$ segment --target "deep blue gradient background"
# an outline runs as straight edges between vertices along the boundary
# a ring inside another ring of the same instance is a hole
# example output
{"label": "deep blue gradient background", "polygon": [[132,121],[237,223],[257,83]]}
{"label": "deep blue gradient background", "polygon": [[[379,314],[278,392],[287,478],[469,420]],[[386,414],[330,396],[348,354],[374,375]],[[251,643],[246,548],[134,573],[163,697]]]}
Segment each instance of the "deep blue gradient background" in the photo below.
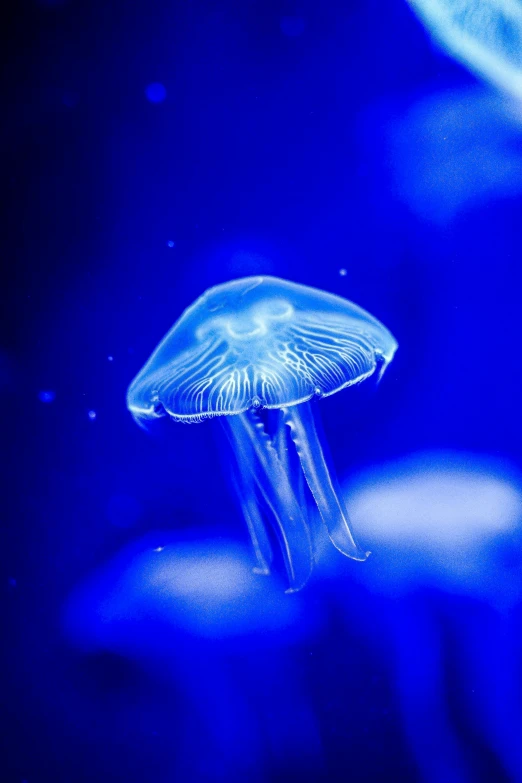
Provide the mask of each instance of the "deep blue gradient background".
{"label": "deep blue gradient background", "polygon": [[[4,604],[7,610],[5,782],[173,781],[172,760],[190,709],[172,683],[123,655],[74,651],[61,632],[62,607],[73,589],[123,548],[148,533],[206,530],[247,544],[246,529],[228,489],[218,429],[214,424],[167,426],[149,438],[134,424],[125,407],[126,386],[175,319],[208,286],[247,274],[269,273],[347,296],[377,316],[396,334],[401,348],[378,391],[370,383],[321,402],[325,429],[340,475],[417,450],[443,448],[501,456],[521,468],[520,369],[521,198],[489,198],[440,223],[421,219],[398,197],[394,170],[407,162],[392,156],[391,131],[411,105],[433,92],[473,86],[475,79],[437,50],[403,0],[309,1],[258,0],[91,2],[20,3],[5,22],[2,135],[4,311],[0,372],[4,419]],[[377,655],[365,622],[353,628],[342,621],[338,595],[360,606],[361,617],[381,610],[360,585],[350,584],[351,562],[344,586],[312,584],[301,597],[303,617],[322,616],[316,629],[280,643],[304,700],[312,706],[323,749],[319,766],[299,764],[299,756],[263,752],[259,780],[418,780],[384,654]],[[435,603],[448,637],[448,678],[456,722],[471,759],[474,780],[505,780],[497,757],[484,748],[462,716],[463,695],[451,635],[474,612],[479,647],[495,668],[495,652],[487,647],[497,616],[473,599],[419,598],[403,627],[422,635],[423,601]],[[236,648],[248,708],[255,712],[257,674],[267,663],[262,653]],[[231,770],[220,771],[210,750],[204,771],[188,772],[183,780],[233,780]],[[158,82],[167,89],[164,102],[147,101],[146,86]],[[194,753],[205,756],[205,735],[193,731]],[[273,681],[273,710],[281,710],[281,688]],[[210,657],[214,648],[199,647],[193,656]],[[41,391],[55,392],[52,402],[40,401]],[[504,717],[506,737],[516,721]],[[297,720],[293,742],[301,742]]]}

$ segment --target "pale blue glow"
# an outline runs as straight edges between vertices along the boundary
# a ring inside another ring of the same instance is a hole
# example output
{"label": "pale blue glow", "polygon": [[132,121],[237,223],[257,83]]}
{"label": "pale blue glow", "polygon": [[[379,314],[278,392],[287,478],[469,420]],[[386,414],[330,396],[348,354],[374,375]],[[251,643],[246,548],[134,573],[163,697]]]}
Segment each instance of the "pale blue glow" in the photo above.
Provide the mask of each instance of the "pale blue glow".
{"label": "pale blue glow", "polygon": [[522,192],[522,157],[520,153],[520,142],[522,127],[520,109],[500,95],[476,88],[463,90],[450,90],[430,96],[413,105],[403,117],[391,127],[389,137],[391,142],[390,157],[396,192],[412,211],[430,222],[445,224],[462,211],[497,199],[512,197]]}
{"label": "pale blue glow", "polygon": [[129,387],[127,405],[139,424],[168,415],[175,420],[190,422],[221,416],[237,460],[237,489],[256,554],[258,572],[268,573],[272,559],[271,545],[265,530],[265,515],[274,522],[292,589],[299,589],[306,581],[312,568],[312,544],[304,507],[299,496],[300,469],[292,467],[291,453],[295,447],[305,477],[334,545],[347,556],[363,561],[368,554],[357,547],[330,468],[326,464],[314,420],[314,408],[308,401],[325,397],[376,374],[379,379],[398,348],[394,337],[377,319],[347,299],[273,277],[247,277],[210,289],[182,314]]}
{"label": "pale blue glow", "polygon": [[446,455],[438,454],[437,461],[423,456],[416,459],[393,463],[369,474],[368,478],[361,477],[358,488],[351,481],[348,503],[357,528],[372,541],[412,542],[420,547],[438,546],[455,547],[463,545],[469,547],[486,537],[513,529],[522,518],[522,497],[519,490],[509,481],[497,475],[484,472],[480,467],[462,462],[458,465]]}
{"label": "pale blue glow", "polygon": [[[325,555],[324,564],[326,578],[333,578],[350,626],[358,623],[360,632],[387,666],[411,753],[419,768],[418,781],[475,781],[477,772],[469,765],[468,751],[451,708],[458,698],[459,717],[469,710],[478,742],[489,752],[494,751],[509,780],[520,780],[522,768],[518,746],[522,722],[517,693],[520,659],[520,640],[512,612],[519,610],[522,593],[520,574],[522,531],[522,495],[520,474],[509,462],[473,454],[438,451],[411,455],[352,476],[343,486],[355,529],[376,551],[365,568],[339,573],[342,565]],[[352,579],[359,581],[368,601],[362,612],[353,600]],[[425,739],[428,722],[430,737]],[[347,586],[342,590],[343,576]]]}
{"label": "pale blue glow", "polygon": [[38,397],[41,402],[46,403],[50,403],[54,401],[56,396],[55,392],[51,390],[43,390],[39,392]]}
{"label": "pale blue glow", "polygon": [[412,584],[433,583],[483,596],[497,603],[510,603],[519,593],[513,573],[505,566],[500,543],[522,530],[522,491],[519,477],[508,465],[476,456],[449,452],[435,452],[415,455],[383,465],[354,477],[344,485],[346,501],[355,529],[362,539],[379,552],[380,564],[366,570],[362,577],[377,590],[410,589]]}
{"label": "pale blue glow", "polygon": [[162,84],[157,82],[149,84],[146,88],[145,93],[148,100],[153,103],[160,103],[164,101],[167,95],[166,87]]}
{"label": "pale blue glow", "polygon": [[[235,543],[222,538],[188,541],[171,541],[163,534],[152,536],[130,547],[100,571],[72,596],[66,610],[65,623],[68,634],[80,643],[93,644],[135,644],[137,640],[128,635],[135,621],[168,624],[180,631],[207,638],[223,638],[251,633],[278,632],[300,619],[299,603],[284,601],[278,581],[258,579],[252,572],[247,552]],[[153,544],[154,539],[164,541],[162,545]]]}
{"label": "pale blue glow", "polygon": [[518,0],[407,0],[438,42],[454,57],[483,79],[517,98],[522,98],[522,3]]}
{"label": "pale blue glow", "polygon": [[[90,573],[68,598],[61,621],[67,640],[86,654],[111,652],[132,659],[157,679],[164,678],[168,688],[170,682],[183,697],[172,702],[176,725],[174,770],[161,780],[184,781],[259,781],[252,770],[263,769],[267,747],[280,749],[282,758],[288,759],[294,751],[301,762],[309,764],[320,752],[320,742],[311,705],[301,684],[301,667],[295,665],[294,648],[288,656],[288,646],[309,637],[321,624],[321,615],[314,602],[306,604],[300,595],[286,596],[279,578],[262,579],[253,574],[247,549],[218,534],[210,538],[200,529],[170,535],[161,530],[131,544],[94,573]],[[200,775],[196,757],[219,759],[219,776]],[[198,720],[189,720],[194,709]]]}

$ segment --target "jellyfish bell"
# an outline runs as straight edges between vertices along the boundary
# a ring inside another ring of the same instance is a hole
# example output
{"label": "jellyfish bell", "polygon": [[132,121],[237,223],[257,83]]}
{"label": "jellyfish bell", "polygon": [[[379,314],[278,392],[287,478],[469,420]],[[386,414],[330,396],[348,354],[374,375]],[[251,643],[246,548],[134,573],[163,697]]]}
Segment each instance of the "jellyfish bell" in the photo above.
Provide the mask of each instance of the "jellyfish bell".
{"label": "jellyfish bell", "polygon": [[202,420],[213,416],[239,414],[253,408],[282,408],[308,401],[315,395],[327,396],[364,379],[375,371],[378,360],[390,362],[397,346],[394,338],[382,324],[361,308],[343,298],[308,287],[271,277],[251,277],[232,281],[208,290],[186,310],[164,338],[130,386],[127,399],[131,413],[140,420],[167,414],[179,421]]}
{"label": "jellyfish bell", "polygon": [[[181,315],[129,387],[127,404],[139,424],[165,416],[186,423],[221,417],[237,459],[236,482],[257,558],[257,571],[269,572],[273,552],[264,523],[264,514],[274,519],[292,591],[305,585],[312,568],[312,543],[303,503],[299,501],[298,481],[289,452],[292,441],[304,475],[334,545],[347,556],[362,561],[368,555],[356,545],[333,472],[327,463],[317,432],[311,400],[329,396],[376,373],[380,378],[398,346],[390,332],[368,312],[341,297],[272,277],[248,277],[211,288]],[[270,432],[262,413],[275,411]]]}

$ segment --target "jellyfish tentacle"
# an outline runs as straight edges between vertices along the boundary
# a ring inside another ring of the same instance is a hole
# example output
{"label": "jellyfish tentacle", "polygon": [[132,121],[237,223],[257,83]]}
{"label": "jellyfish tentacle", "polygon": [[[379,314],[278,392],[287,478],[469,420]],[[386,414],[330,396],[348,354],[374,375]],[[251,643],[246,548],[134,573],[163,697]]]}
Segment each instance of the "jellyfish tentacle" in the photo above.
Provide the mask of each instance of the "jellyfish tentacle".
{"label": "jellyfish tentacle", "polygon": [[307,581],[312,571],[312,548],[308,526],[293,492],[289,479],[278,457],[272,442],[265,430],[262,421],[254,411],[248,411],[242,414],[224,417],[223,422],[228,432],[243,469],[247,470],[255,479],[261,493],[272,512],[276,522],[276,527],[290,584],[289,592],[299,590]]}
{"label": "jellyfish tentacle", "polygon": [[362,551],[357,545],[354,538],[347,513],[340,499],[338,483],[333,469],[328,466],[317,431],[310,403],[301,404],[283,409],[285,421],[289,428],[300,459],[303,472],[327,529],[331,541],[340,552],[355,560],[364,561],[370,553]]}
{"label": "jellyfish tentacle", "polygon": [[303,475],[295,449],[292,446],[287,427],[284,418],[284,414],[281,410],[273,411],[277,417],[277,428],[273,437],[273,442],[282,466],[286,474],[291,480],[291,484],[295,489],[295,495],[304,516],[308,523],[307,505],[306,501]]}
{"label": "jellyfish tentacle", "polygon": [[232,473],[232,482],[240,503],[242,512],[249,532],[257,563],[257,566],[253,569],[255,573],[268,575],[273,558],[272,548],[266,530],[262,515],[260,511],[253,478],[249,472],[242,471],[239,463],[235,461]]}

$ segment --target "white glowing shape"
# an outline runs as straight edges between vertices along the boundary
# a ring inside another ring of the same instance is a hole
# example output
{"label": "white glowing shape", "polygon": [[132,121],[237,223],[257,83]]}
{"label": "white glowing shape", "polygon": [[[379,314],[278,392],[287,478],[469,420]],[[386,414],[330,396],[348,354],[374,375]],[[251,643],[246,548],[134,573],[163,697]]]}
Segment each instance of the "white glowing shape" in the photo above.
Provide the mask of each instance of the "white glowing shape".
{"label": "white glowing shape", "polygon": [[227,339],[241,343],[245,340],[255,339],[269,335],[269,339],[274,340],[274,348],[277,349],[276,338],[278,334],[278,322],[287,322],[294,316],[294,309],[290,303],[283,299],[267,299],[254,306],[235,313],[231,312],[225,316],[220,316],[207,320],[196,332],[196,338],[201,341],[208,337],[218,336]]}
{"label": "white glowing shape", "polygon": [[522,192],[522,158],[519,148],[522,126],[520,108],[503,96],[476,87],[465,90],[450,90],[429,96],[414,104],[390,129],[390,156],[396,191],[400,199],[419,216],[432,222],[445,224],[462,211],[496,199],[516,196]]}
{"label": "white glowing shape", "polygon": [[[98,639],[111,644],[125,644],[133,638],[133,622],[168,624],[181,632],[207,638],[229,638],[237,635],[280,630],[296,623],[301,617],[301,606],[296,596],[292,602],[287,599],[278,580],[259,579],[252,571],[248,553],[235,543],[222,538],[185,541],[169,541],[162,547],[152,548],[148,537],[145,542],[132,545],[92,577],[73,595],[66,612],[66,627],[73,636],[91,643]],[[139,633],[134,640],[139,643]]]}
{"label": "white glowing shape", "polygon": [[153,590],[158,589],[172,598],[190,597],[192,601],[203,599],[218,603],[239,597],[249,589],[252,578],[247,564],[233,555],[217,554],[211,557],[191,557],[188,552],[186,557],[168,558],[166,562],[157,566],[151,574],[148,581],[149,585]]}
{"label": "white glowing shape", "polygon": [[[519,579],[505,563],[505,553],[518,550],[516,542],[522,530],[522,495],[520,478],[507,463],[453,452],[435,452],[414,455],[363,473],[344,485],[346,501],[357,535],[375,551],[367,566],[355,574],[373,591],[397,596],[421,584],[481,597],[501,608],[511,606],[520,594]],[[325,556],[325,567],[336,568]]]}
{"label": "white glowing shape", "polygon": [[252,277],[232,281],[208,290],[188,308],[165,336],[129,387],[127,405],[139,423],[167,415],[176,420],[191,422],[218,416],[241,414],[250,409],[254,398],[259,399],[265,408],[277,409],[302,403],[313,398],[317,387],[327,396],[363,380],[377,370],[382,370],[392,359],[398,344],[390,333],[375,317],[348,300],[319,290],[271,277]]}
{"label": "white glowing shape", "polygon": [[479,76],[499,88],[522,100],[522,3],[518,0],[407,0],[433,35],[449,53]]}
{"label": "white glowing shape", "polygon": [[456,549],[469,548],[485,539],[515,528],[522,519],[522,496],[520,491],[510,480],[472,463],[469,468],[453,455],[443,454],[428,457],[422,456],[385,466],[352,484],[348,492],[347,502],[354,524],[361,535],[373,542],[388,542],[397,545],[406,543],[423,548],[443,546]]}

